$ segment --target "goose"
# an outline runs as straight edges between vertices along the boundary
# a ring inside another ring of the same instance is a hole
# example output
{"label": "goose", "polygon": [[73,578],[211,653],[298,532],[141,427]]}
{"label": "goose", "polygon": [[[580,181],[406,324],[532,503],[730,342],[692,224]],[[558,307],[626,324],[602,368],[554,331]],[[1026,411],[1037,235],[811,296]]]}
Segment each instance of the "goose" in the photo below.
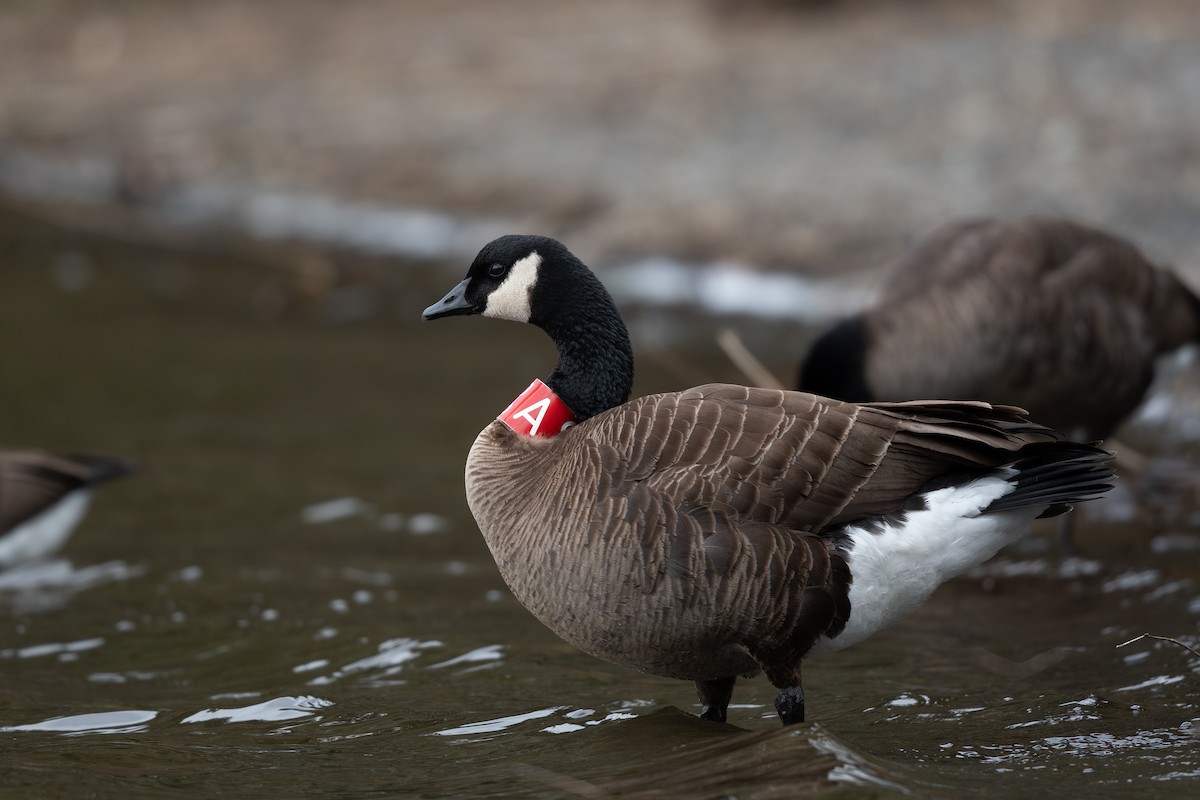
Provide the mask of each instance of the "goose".
{"label": "goose", "polygon": [[519,602],[557,635],[594,657],[653,674],[694,681],[704,720],[725,721],[736,678],[764,673],[777,690],[776,709],[785,726],[806,718],[801,663],[805,657],[854,645],[919,606],[940,583],[989,558],[1039,516],[1054,516],[1111,488],[1110,454],[1029,421],[1016,409],[979,402],[847,403],[806,393],[717,384],[630,399],[634,363],[629,335],[613,300],[596,276],[563,245],[551,238],[509,234],[484,245],[461,282],[422,313],[425,320],[473,314],[537,325],[555,341],[559,360],[552,373],[535,382],[479,434],[469,452],[465,472],[466,500],[503,578]]}
{"label": "goose", "polygon": [[1077,441],[1105,440],[1140,403],[1154,378],[1155,358],[1190,343],[1200,343],[1200,299],[1176,275],[1149,262],[1132,242],[1065,218],[1031,217],[1017,220],[963,220],[941,226],[890,265],[878,301],[867,310],[841,320],[819,338],[802,362],[796,388],[854,402],[915,400],[925,398],[979,399],[1023,407],[1035,421],[1066,432]]}
{"label": "goose", "polygon": [[0,449],[0,571],[43,558],[59,550],[88,509],[92,487],[129,473],[134,467],[127,460],[95,455],[58,454],[32,450]]}

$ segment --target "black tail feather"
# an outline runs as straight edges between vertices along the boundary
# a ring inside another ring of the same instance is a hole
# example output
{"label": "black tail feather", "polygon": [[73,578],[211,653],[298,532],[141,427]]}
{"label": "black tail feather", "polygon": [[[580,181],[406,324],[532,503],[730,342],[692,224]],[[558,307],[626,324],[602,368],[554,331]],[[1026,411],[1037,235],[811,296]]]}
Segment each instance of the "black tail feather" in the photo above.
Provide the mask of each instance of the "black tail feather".
{"label": "black tail feather", "polygon": [[991,503],[985,511],[996,512],[1045,505],[1049,506],[1040,516],[1053,516],[1063,513],[1075,504],[1097,498],[1112,488],[1115,475],[1112,454],[1091,444],[1062,441],[1030,444],[1020,450],[1020,458],[1006,466],[1017,471],[1015,490]]}

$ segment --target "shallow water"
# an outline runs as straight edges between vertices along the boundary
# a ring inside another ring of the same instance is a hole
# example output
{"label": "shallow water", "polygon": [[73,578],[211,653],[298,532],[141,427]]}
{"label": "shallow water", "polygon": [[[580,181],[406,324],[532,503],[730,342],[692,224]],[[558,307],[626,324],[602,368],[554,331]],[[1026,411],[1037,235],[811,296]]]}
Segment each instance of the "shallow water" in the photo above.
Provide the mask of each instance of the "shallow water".
{"label": "shallow water", "polygon": [[[55,560],[0,575],[0,779],[6,796],[156,796],[169,789],[232,796],[680,796],[715,797],[1043,795],[1089,788],[1106,796],[1193,796],[1200,785],[1200,660],[1166,640],[1123,643],[1147,631],[1200,644],[1200,538],[1195,530],[1081,517],[1076,531],[1086,559],[1064,562],[1049,554],[1050,529],[972,576],[948,584],[919,614],[861,646],[805,665],[811,724],[780,730],[763,680],[740,683],[728,727],[699,722],[691,685],[616,668],[582,655],[544,630],[507,593],[464,507],[461,465],[475,432],[554,359],[551,344],[536,330],[477,319],[419,324],[416,314],[459,277],[462,267],[344,264],[330,287],[272,265],[214,256],[183,258],[9,220],[0,231],[0,364],[4,365],[0,442],[118,453],[139,458],[141,472],[100,492],[87,519]],[[638,394],[735,376],[711,343],[718,320],[689,318],[691,337],[669,352],[649,349],[673,318],[645,311],[630,314],[639,352]],[[739,329],[783,376],[808,333],[794,326],[739,321]]]}

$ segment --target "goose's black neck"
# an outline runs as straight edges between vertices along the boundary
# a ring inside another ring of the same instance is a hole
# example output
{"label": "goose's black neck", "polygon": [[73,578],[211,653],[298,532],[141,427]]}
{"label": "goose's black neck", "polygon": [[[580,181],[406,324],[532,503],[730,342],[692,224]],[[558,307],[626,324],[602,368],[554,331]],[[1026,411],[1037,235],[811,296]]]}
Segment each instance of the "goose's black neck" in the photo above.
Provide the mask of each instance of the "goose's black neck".
{"label": "goose's black neck", "polygon": [[559,363],[546,380],[547,385],[566,403],[580,421],[627,402],[632,388],[634,361],[628,332],[611,296],[591,271],[571,255],[569,262],[554,265],[562,269],[542,269],[531,303],[533,313],[530,321],[543,329],[556,343]]}

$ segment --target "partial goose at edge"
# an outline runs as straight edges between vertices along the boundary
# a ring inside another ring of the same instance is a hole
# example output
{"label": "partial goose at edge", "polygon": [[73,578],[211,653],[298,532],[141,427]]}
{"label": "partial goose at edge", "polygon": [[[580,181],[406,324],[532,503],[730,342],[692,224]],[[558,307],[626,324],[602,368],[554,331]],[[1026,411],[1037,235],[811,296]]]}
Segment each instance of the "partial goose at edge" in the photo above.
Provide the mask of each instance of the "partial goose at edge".
{"label": "partial goose at edge", "polygon": [[51,555],[63,546],[87,510],[92,489],[96,486],[127,474],[134,469],[132,462],[122,459],[95,455],[57,454],[33,450],[0,450],[0,571]]}
{"label": "partial goose at edge", "polygon": [[1200,298],[1174,274],[1151,263],[1132,242],[1065,218],[1031,217],[1014,220],[965,220],[941,226],[889,264],[880,296],[872,307],[838,323],[819,338],[802,362],[796,388],[855,402],[912,400],[933,397],[1007,403],[1026,409],[1032,419],[1065,432],[1080,441],[1103,440],[1139,405],[1154,377],[1155,358],[1190,343],[1200,344]]}

